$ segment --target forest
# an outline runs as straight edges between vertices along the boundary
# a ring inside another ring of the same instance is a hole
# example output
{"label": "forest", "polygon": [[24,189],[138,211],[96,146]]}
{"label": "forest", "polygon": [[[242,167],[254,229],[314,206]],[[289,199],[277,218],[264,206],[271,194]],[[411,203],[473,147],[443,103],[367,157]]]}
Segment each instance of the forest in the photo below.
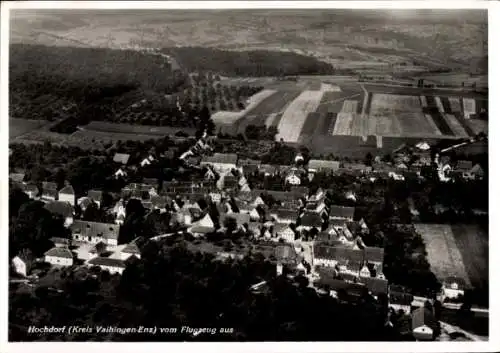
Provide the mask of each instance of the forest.
{"label": "forest", "polygon": [[222,75],[250,77],[265,76],[311,75],[318,75],[333,74],[334,70],[332,66],[317,59],[291,52],[270,51],[264,50],[238,51],[231,51],[199,47],[183,47],[181,48],[166,48],[162,51],[173,56],[189,71],[211,71]]}

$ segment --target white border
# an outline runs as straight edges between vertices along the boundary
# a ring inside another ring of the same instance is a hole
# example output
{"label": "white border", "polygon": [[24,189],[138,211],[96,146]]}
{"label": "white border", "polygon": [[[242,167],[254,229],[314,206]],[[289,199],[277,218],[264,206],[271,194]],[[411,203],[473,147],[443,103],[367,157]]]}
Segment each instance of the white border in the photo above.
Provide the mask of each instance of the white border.
{"label": "white border", "polygon": [[[446,9],[458,8],[465,9],[489,9],[489,63],[490,116],[495,117],[500,116],[499,98],[500,94],[496,80],[500,78],[500,71],[494,63],[500,63],[500,57],[498,49],[500,30],[500,4],[496,2],[468,1],[449,1],[402,1],[397,3],[389,1],[340,1],[336,2],[320,1],[256,1],[250,2],[238,1],[191,1],[187,2],[177,1],[134,1],[124,2],[104,1],[100,2],[82,1],[58,1],[1,2],[1,57],[0,136],[4,147],[0,149],[0,162],[5,171],[1,174],[0,193],[1,198],[0,239],[1,269],[0,276],[0,312],[2,316],[0,324],[0,352],[54,352],[58,351],[85,352],[96,350],[116,350],[124,353],[142,351],[188,350],[208,352],[237,351],[253,353],[257,351],[290,352],[335,352],[339,351],[352,352],[475,352],[500,351],[499,335],[493,332],[500,332],[498,317],[499,304],[495,294],[499,293],[498,286],[499,281],[494,276],[498,267],[494,254],[499,252],[495,231],[499,229],[497,211],[494,206],[495,196],[500,195],[500,187],[493,181],[497,180],[499,170],[494,163],[490,163],[490,257],[490,301],[490,342],[414,343],[348,343],[344,342],[326,343],[216,343],[172,343],[168,344],[154,343],[64,343],[7,343],[8,316],[7,289],[8,268],[7,264],[8,240],[8,185],[7,181],[8,159],[8,86],[8,53],[9,9],[65,9],[222,9],[227,8],[240,9],[244,8],[263,9],[305,8],[312,9],[335,8],[380,9],[384,8],[413,9],[433,8]],[[492,137],[500,128],[500,123],[494,117],[489,123],[490,148],[492,152],[497,150],[499,142]],[[495,153],[489,153],[492,158]]]}

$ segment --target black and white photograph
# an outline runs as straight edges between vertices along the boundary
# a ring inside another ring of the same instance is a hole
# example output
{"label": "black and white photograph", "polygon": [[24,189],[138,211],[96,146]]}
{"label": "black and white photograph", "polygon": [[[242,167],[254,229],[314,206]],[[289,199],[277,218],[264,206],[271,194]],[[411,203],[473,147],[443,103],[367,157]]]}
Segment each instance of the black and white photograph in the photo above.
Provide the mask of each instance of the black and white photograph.
{"label": "black and white photograph", "polygon": [[345,7],[326,1],[324,7],[264,6],[231,2],[224,8],[190,8],[189,2],[165,2],[154,7],[119,2],[101,7],[97,1],[61,6],[55,2],[2,4],[2,128],[6,171],[2,189],[2,262],[5,269],[6,341],[17,342],[348,342],[435,343],[433,351],[453,351],[440,343],[485,344],[495,337],[490,325],[490,249],[489,229],[489,100],[489,70],[489,6],[481,2],[474,8]]}

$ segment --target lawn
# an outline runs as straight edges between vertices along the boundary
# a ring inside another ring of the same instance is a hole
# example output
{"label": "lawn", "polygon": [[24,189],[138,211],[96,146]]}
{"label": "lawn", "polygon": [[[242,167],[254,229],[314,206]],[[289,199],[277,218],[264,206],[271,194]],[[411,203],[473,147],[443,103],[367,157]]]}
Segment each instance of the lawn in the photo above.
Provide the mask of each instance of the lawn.
{"label": "lawn", "polygon": [[457,245],[461,254],[469,277],[472,285],[479,287],[488,281],[488,260],[489,256],[488,245],[488,234],[486,230],[476,225],[452,225],[451,228]]}
{"label": "lawn", "polygon": [[[432,271],[438,279],[442,281],[449,277],[455,277],[462,278],[469,286],[471,283],[466,267],[462,253],[458,246],[463,247],[463,243],[457,243],[454,233],[451,226],[446,224],[415,224],[416,231],[421,234],[424,242],[426,245],[427,257]],[[470,265],[467,262],[467,267]]]}
{"label": "lawn", "polygon": [[31,131],[40,129],[42,127],[49,123],[43,120],[33,120],[17,118],[9,118],[9,139],[13,139]]}

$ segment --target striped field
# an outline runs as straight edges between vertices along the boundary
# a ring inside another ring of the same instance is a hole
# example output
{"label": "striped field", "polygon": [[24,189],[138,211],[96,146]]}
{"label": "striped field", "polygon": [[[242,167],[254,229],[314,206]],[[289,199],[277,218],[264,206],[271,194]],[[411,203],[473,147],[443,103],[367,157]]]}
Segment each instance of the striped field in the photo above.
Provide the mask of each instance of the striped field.
{"label": "striped field", "polygon": [[319,91],[303,91],[295,100],[291,102],[287,109],[284,111],[283,115],[278,124],[278,129],[277,140],[283,139],[286,142],[297,142],[304,123],[309,113],[316,111],[323,95],[323,92]]}

